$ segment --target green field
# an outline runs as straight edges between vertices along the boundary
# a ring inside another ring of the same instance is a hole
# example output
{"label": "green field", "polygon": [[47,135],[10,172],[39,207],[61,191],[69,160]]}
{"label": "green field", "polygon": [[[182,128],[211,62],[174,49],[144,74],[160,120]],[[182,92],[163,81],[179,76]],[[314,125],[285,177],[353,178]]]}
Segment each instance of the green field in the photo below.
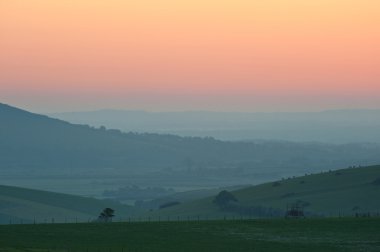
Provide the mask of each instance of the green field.
{"label": "green field", "polygon": [[74,252],[85,251],[98,252],[145,251],[278,251],[356,251],[380,251],[380,218],[325,218],[323,219],[271,219],[231,221],[152,222],[130,223],[88,224],[4,225],[0,226],[0,251],[19,252],[23,251],[46,252],[70,251]]}
{"label": "green field", "polygon": [[[285,210],[286,206],[300,201],[304,206],[305,211],[311,214],[327,216],[351,216],[358,212],[365,213],[369,212],[377,215],[380,211],[380,166],[369,166],[371,167],[352,168],[333,171],[293,178],[289,178],[279,181],[267,183],[238,190],[232,192],[240,205],[247,207],[262,207]],[[223,210],[213,203],[215,196],[206,198],[151,212],[149,215],[154,216],[206,216],[220,218],[226,215],[239,216],[239,213]]]}

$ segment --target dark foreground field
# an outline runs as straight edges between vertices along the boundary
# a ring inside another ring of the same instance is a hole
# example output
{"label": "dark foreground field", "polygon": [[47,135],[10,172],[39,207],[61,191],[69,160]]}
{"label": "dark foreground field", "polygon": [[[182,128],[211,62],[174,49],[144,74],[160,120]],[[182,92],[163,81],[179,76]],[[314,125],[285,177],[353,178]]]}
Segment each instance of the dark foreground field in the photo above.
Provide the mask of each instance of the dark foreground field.
{"label": "dark foreground field", "polygon": [[100,224],[51,224],[29,225],[6,225],[0,226],[0,251],[14,252],[19,251],[48,251],[52,252],[81,251],[97,252],[146,251],[242,251],[342,251],[380,251],[380,218],[336,218],[338,219],[263,220],[178,222],[124,223]]}

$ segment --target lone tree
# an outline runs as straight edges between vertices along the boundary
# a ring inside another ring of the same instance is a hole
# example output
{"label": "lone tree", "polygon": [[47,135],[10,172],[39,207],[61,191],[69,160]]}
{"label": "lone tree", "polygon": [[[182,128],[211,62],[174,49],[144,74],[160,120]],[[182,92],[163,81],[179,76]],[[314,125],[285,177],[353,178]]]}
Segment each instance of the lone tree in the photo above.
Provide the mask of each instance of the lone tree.
{"label": "lone tree", "polygon": [[237,202],[237,200],[234,195],[229,192],[225,190],[223,190],[215,197],[213,202],[217,205],[222,208],[226,208],[230,203]]}
{"label": "lone tree", "polygon": [[98,221],[103,222],[111,222],[113,217],[115,216],[114,213],[115,211],[113,209],[109,208],[105,208],[100,214],[98,218]]}

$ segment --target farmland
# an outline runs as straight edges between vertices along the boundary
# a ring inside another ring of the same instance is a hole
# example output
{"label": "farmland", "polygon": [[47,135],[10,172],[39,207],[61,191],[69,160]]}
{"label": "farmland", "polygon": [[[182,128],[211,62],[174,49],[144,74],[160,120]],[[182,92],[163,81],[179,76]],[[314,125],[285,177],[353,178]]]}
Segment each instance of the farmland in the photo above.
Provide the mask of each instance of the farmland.
{"label": "farmland", "polygon": [[0,251],[19,252],[23,251],[46,252],[70,251],[74,252],[85,251],[111,251],[115,252],[128,251],[335,251],[380,251],[380,218],[321,218],[319,219],[274,219],[202,221],[141,222],[107,223],[68,224],[4,225],[0,226]]}

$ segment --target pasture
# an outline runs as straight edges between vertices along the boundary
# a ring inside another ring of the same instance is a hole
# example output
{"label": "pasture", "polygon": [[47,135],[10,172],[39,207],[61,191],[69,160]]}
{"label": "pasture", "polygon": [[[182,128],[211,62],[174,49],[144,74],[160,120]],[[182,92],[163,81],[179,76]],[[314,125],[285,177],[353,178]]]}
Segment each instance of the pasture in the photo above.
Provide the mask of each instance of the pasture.
{"label": "pasture", "polygon": [[135,222],[107,223],[51,224],[7,225],[0,225],[0,252],[19,252],[23,251],[36,252],[82,252],[89,251],[93,252],[164,251],[259,251],[335,251],[380,251],[380,218],[323,218],[319,219],[273,219],[210,221]]}

